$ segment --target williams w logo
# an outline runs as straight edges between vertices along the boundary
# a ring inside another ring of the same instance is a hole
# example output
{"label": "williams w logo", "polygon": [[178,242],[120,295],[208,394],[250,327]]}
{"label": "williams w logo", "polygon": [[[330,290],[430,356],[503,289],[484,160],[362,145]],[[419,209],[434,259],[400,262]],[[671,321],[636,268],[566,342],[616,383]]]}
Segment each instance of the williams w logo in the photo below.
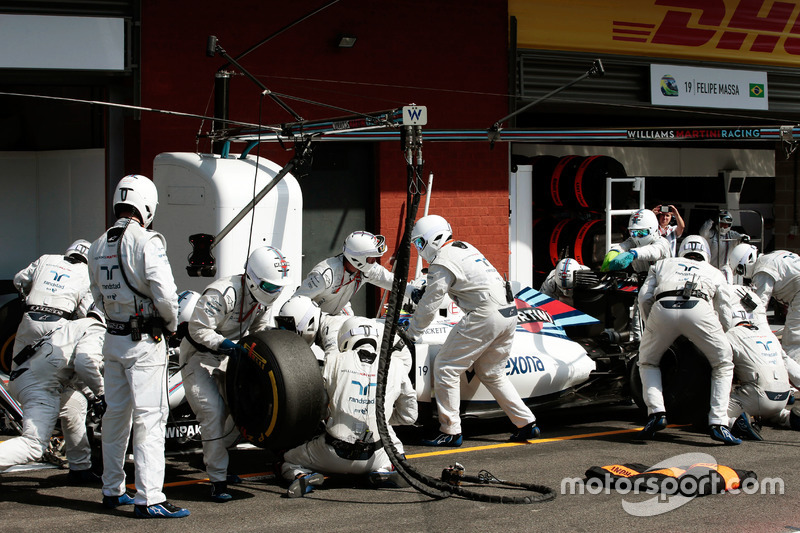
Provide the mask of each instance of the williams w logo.
{"label": "williams w logo", "polygon": [[410,119],[413,120],[419,120],[422,114],[422,110],[418,108],[410,108],[412,109],[408,109],[408,114]]}
{"label": "williams w logo", "polygon": [[367,396],[369,393],[370,387],[376,386],[378,384],[374,383],[369,383],[365,386],[360,382],[356,380],[352,380],[350,383],[359,387],[359,394],[362,396]]}
{"label": "williams w logo", "polygon": [[700,268],[698,266],[692,265],[687,265],[680,263],[679,266],[683,267],[685,271],[690,272],[694,269]]}
{"label": "williams w logo", "polygon": [[113,272],[114,270],[119,268],[119,266],[115,265],[110,266],[112,267],[105,266],[101,266],[100,269],[106,273],[106,280],[112,280],[113,278]]}
{"label": "williams w logo", "polygon": [[765,351],[770,351],[770,346],[773,341],[756,341],[757,344],[762,346]]}
{"label": "williams w logo", "polygon": [[52,271],[51,269],[50,273],[54,275],[54,276],[53,280],[58,282],[59,280],[60,282],[62,278],[67,278],[71,277],[67,274],[61,274],[59,275],[57,271]]}

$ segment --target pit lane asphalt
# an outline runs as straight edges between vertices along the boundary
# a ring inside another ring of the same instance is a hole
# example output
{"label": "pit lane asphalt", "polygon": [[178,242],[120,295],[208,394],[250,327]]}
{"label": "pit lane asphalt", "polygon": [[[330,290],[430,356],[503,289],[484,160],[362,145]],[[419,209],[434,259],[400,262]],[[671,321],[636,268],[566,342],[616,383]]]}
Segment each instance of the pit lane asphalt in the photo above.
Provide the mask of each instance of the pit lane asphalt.
{"label": "pit lane asphalt", "polygon": [[[578,531],[747,531],[770,532],[800,531],[800,472],[800,433],[772,428],[763,429],[764,442],[746,442],[738,446],[720,446],[692,426],[669,427],[657,441],[642,442],[635,435],[645,420],[642,414],[631,405],[557,411],[538,415],[544,438],[527,444],[508,443],[508,420],[464,422],[465,439],[462,448],[434,449],[413,445],[414,432],[400,431],[410,463],[422,472],[438,478],[443,468],[460,461],[470,476],[485,468],[499,479],[550,486],[559,494],[553,502],[527,504],[502,504],[478,502],[455,496],[436,501],[412,489],[370,489],[356,479],[328,478],[322,487],[301,499],[284,498],[285,487],[272,473],[272,455],[260,449],[232,449],[230,471],[244,476],[244,483],[230,488],[236,500],[223,504],[210,503],[200,454],[168,457],[165,492],[170,500],[191,510],[191,516],[183,519],[134,519],[131,506],[110,511],[100,506],[100,487],[66,487],[66,471],[54,469],[23,470],[0,474],[0,527],[2,533],[83,531],[88,532],[173,531],[207,532],[248,531],[371,532],[387,530],[409,532]],[[756,472],[760,480],[773,479],[771,487],[764,485],[754,494],[722,494],[691,499],[674,509],[654,516],[676,500],[654,504],[650,494],[621,494],[613,491],[575,494],[560,490],[564,479],[581,478],[589,467],[631,462],[652,465],[684,453],[706,453],[723,465]],[[624,502],[639,504],[627,508],[643,511],[649,516],[632,516],[623,507]],[[492,494],[518,496],[520,492],[491,489]],[[132,482],[132,463],[127,462],[128,482]]]}

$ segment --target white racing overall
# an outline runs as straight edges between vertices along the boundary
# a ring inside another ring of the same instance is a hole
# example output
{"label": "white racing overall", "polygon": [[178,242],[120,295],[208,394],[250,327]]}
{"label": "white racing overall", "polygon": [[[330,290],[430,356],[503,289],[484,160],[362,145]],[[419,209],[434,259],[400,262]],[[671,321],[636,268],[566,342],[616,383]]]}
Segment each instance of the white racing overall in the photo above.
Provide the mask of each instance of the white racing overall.
{"label": "white racing overall", "polygon": [[[323,373],[325,388],[329,399],[325,433],[285,453],[282,474],[286,480],[294,480],[298,474],[308,474],[315,472],[334,474],[367,474],[374,471],[390,472],[393,468],[391,462],[381,445],[376,420],[375,399],[379,358],[370,363],[361,361],[356,351],[329,354]],[[389,365],[385,395],[385,417],[389,425],[413,424],[417,417],[416,394],[401,361],[393,358]],[[369,449],[354,459],[347,459],[345,450],[359,438],[369,445]],[[388,428],[390,437],[399,453],[405,452],[391,425]]]}
{"label": "white racing overall", "polygon": [[[143,324],[156,316],[161,316],[166,331],[175,332],[177,325],[178,299],[171,268],[167,258],[165,240],[159,233],[145,229],[132,219],[119,219],[116,224],[92,244],[89,253],[89,267],[92,291],[96,305],[104,311],[109,326],[103,349],[105,364],[104,372],[107,410],[103,418],[103,495],[120,496],[126,491],[124,466],[127,447],[132,428],[136,494],[134,500],[135,505],[152,505],[166,501],[163,489],[165,463],[164,448],[166,419],[168,415],[167,372],[167,346],[165,341],[143,331],[139,340],[125,327],[133,316],[138,316]],[[145,296],[138,296],[127,283]],[[122,277],[122,268],[128,281]]]}
{"label": "white racing overall", "polygon": [[800,363],[800,256],[791,252],[780,250],[771,253],[759,256],[754,266],[754,271],[752,280],[755,290],[765,307],[769,304],[770,297],[774,297],[779,303],[787,307],[785,323],[781,340],[783,348],[789,356],[796,361]]}
{"label": "white racing overall", "polygon": [[[684,336],[704,354],[711,366],[711,408],[709,414],[709,425],[728,425],[727,410],[733,374],[732,352],[713,307],[712,302],[718,287],[726,282],[721,272],[705,261],[696,261],[683,257],[671,257],[658,262],[651,267],[645,283],[639,293],[639,305],[645,320],[645,328],[639,348],[639,370],[642,381],[644,398],[649,414],[665,412],[660,363],[663,354],[680,335]],[[688,298],[682,296],[687,282],[695,284],[695,288],[686,293]]]}
{"label": "white racing overall", "polygon": [[17,354],[26,346],[37,342],[42,336],[67,322],[70,318],[86,316],[86,312],[93,301],[89,286],[89,277],[87,265],[82,262],[70,262],[61,255],[43,255],[15,275],[13,282],[17,290],[25,296],[25,311],[17,331],[12,354]]}
{"label": "white racing overall", "polygon": [[322,311],[330,315],[336,315],[343,314],[349,316],[353,315],[350,303],[351,299],[364,283],[369,283],[390,291],[394,280],[393,274],[382,266],[376,263],[370,264],[366,272],[358,271],[351,273],[346,270],[344,264],[345,259],[343,253],[320,262],[312,269],[294,294],[307,296],[319,305]]}
{"label": "white racing overall", "polygon": [[450,332],[433,363],[435,393],[439,416],[440,429],[443,433],[455,435],[461,433],[461,421],[459,413],[461,376],[471,367],[516,427],[522,427],[535,421],[534,415],[524,403],[506,374],[506,364],[509,357],[517,322],[515,303],[508,301],[504,280],[496,270],[476,248],[467,243],[457,241],[444,244],[428,268],[427,287],[410,322],[408,331],[411,338],[418,338],[433,319],[443,298],[448,294],[465,315]]}
{"label": "white racing overall", "polygon": [[67,458],[71,470],[88,470],[91,466],[91,449],[86,430],[87,399],[79,389],[86,383],[96,396],[104,394],[101,371],[102,363],[102,349],[105,327],[95,318],[83,318],[66,322],[43,339],[33,356],[12,372],[9,384],[9,390],[21,404],[23,409],[23,435],[0,443],[0,472],[12,466],[39,460],[47,449],[57,420],[61,418]]}
{"label": "white racing overall", "polygon": [[210,482],[226,482],[229,459],[227,449],[241,436],[228,411],[221,392],[224,386],[228,356],[216,351],[224,340],[238,341],[246,335],[267,328],[267,308],[257,302],[243,283],[243,275],[236,275],[216,280],[208,286],[196,304],[188,325],[188,338],[183,339],[180,349],[180,363],[186,365],[182,371],[187,400],[201,425],[203,456]]}

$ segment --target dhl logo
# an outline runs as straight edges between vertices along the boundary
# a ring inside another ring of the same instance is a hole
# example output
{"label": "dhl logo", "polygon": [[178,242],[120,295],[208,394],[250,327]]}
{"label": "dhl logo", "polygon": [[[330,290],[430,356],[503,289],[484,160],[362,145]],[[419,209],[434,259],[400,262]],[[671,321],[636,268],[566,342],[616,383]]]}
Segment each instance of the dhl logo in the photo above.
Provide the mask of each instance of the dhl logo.
{"label": "dhl logo", "polygon": [[653,6],[668,7],[662,19],[656,23],[633,21],[613,20],[612,39],[616,41],[697,48],[702,47],[712,47],[722,51],[738,51],[770,54],[774,52],[800,56],[800,10],[795,2],[760,0],[654,0]]}

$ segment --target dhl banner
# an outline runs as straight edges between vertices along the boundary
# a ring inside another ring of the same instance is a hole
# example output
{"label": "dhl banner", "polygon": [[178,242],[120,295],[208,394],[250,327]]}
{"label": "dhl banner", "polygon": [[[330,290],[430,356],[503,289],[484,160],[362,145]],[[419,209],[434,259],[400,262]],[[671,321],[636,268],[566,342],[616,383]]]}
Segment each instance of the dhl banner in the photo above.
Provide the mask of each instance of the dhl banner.
{"label": "dhl banner", "polygon": [[618,54],[789,66],[800,66],[800,0],[508,0],[509,15],[517,18],[517,46],[522,49],[540,49]]}

